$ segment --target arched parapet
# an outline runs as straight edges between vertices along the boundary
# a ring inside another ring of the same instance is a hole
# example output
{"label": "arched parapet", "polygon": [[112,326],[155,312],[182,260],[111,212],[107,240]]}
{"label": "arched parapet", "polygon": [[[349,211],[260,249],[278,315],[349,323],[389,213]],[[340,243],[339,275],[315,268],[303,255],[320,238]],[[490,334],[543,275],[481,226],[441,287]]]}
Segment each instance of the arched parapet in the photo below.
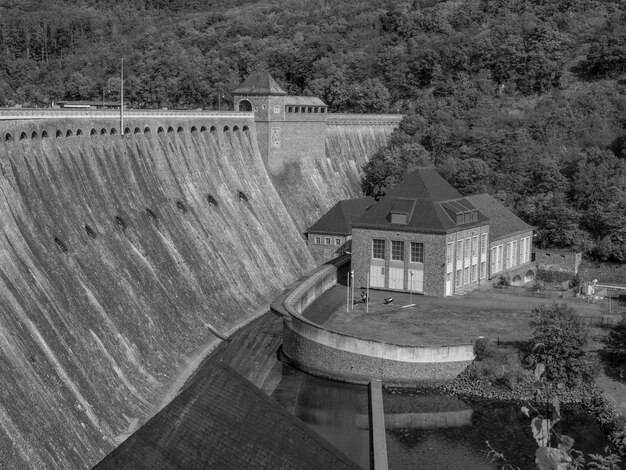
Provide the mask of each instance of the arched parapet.
{"label": "arched parapet", "polygon": [[354,114],[330,113],[327,116],[327,125],[352,126],[384,126],[397,127],[404,116],[399,114]]}

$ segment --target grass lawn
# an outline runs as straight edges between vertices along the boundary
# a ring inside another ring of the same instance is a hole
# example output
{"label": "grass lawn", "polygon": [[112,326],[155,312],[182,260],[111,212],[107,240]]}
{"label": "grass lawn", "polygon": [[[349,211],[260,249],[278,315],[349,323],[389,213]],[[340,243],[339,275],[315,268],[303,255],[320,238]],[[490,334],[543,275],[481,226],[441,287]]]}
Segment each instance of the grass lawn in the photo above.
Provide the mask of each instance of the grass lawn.
{"label": "grass lawn", "polygon": [[[495,342],[499,340],[503,343],[515,343],[529,339],[531,331],[528,325],[533,307],[552,302],[548,299],[525,297],[500,293],[475,292],[462,296],[447,298],[438,298],[416,295],[411,297],[407,294],[370,290],[369,313],[364,304],[358,304],[347,313],[345,302],[338,306],[332,316],[324,324],[327,328],[360,337],[399,344],[416,345],[449,345],[473,343],[478,337],[483,336]],[[569,303],[580,313],[586,315],[601,315],[597,306],[578,302]],[[383,299],[390,296],[394,298],[393,303],[384,306]],[[333,289],[345,292],[345,286],[335,286]],[[415,305],[410,308],[404,308],[411,300]],[[355,292],[355,298],[360,298],[360,292]]]}

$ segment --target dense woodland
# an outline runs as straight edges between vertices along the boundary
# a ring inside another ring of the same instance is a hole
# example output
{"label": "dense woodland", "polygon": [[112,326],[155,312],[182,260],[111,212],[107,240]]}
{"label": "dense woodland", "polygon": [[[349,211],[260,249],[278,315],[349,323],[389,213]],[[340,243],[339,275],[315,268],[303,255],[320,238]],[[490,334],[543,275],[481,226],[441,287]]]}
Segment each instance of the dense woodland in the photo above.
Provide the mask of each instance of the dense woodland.
{"label": "dense woodland", "polygon": [[334,112],[401,112],[407,116],[387,147],[367,165],[363,188],[367,194],[380,195],[414,165],[434,165],[465,194],[488,190],[515,210],[525,221],[538,227],[536,245],[581,249],[593,258],[626,262],[626,9],[622,1],[574,0],[461,0],[457,1],[335,0],[223,0],[58,0],[52,1],[0,0],[0,106],[44,106],[61,99],[118,100],[120,60],[124,58],[126,104],[135,107],[210,108],[231,107],[230,91],[253,69],[265,68],[292,94],[308,94],[322,97]]}

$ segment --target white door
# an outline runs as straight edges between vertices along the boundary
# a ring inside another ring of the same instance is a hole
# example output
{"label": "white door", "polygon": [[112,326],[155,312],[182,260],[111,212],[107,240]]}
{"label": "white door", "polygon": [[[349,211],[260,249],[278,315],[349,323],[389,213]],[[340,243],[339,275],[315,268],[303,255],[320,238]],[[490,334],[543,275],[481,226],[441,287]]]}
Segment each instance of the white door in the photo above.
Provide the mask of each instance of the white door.
{"label": "white door", "polygon": [[423,270],[409,269],[409,290],[420,293],[423,292]]}
{"label": "white door", "polygon": [[389,270],[389,288],[392,289],[404,290],[404,268],[390,267]]}
{"label": "white door", "polygon": [[370,266],[370,287],[378,287],[385,288],[385,266]]}
{"label": "white door", "polygon": [[452,288],[451,273],[447,273],[446,275],[445,292],[445,296],[450,296],[452,292]]}

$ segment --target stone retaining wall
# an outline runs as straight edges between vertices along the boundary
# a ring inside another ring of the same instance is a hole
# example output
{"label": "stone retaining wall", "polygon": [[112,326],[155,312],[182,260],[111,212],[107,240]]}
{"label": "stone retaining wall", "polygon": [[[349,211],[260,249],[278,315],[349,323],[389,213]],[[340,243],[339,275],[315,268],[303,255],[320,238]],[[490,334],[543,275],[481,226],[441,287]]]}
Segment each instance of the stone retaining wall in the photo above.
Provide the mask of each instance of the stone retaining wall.
{"label": "stone retaining wall", "polygon": [[301,314],[313,301],[336,283],[338,278],[349,264],[350,256],[344,256],[318,268],[307,278],[299,283],[271,306],[273,311],[284,316],[283,337],[283,352],[297,366],[308,373],[336,380],[354,383],[367,383],[373,379],[381,380],[387,385],[400,385],[404,386],[439,383],[451,380],[464,370],[473,359],[473,345],[443,346],[436,347],[401,345],[366,339],[332,331],[305,319]]}

